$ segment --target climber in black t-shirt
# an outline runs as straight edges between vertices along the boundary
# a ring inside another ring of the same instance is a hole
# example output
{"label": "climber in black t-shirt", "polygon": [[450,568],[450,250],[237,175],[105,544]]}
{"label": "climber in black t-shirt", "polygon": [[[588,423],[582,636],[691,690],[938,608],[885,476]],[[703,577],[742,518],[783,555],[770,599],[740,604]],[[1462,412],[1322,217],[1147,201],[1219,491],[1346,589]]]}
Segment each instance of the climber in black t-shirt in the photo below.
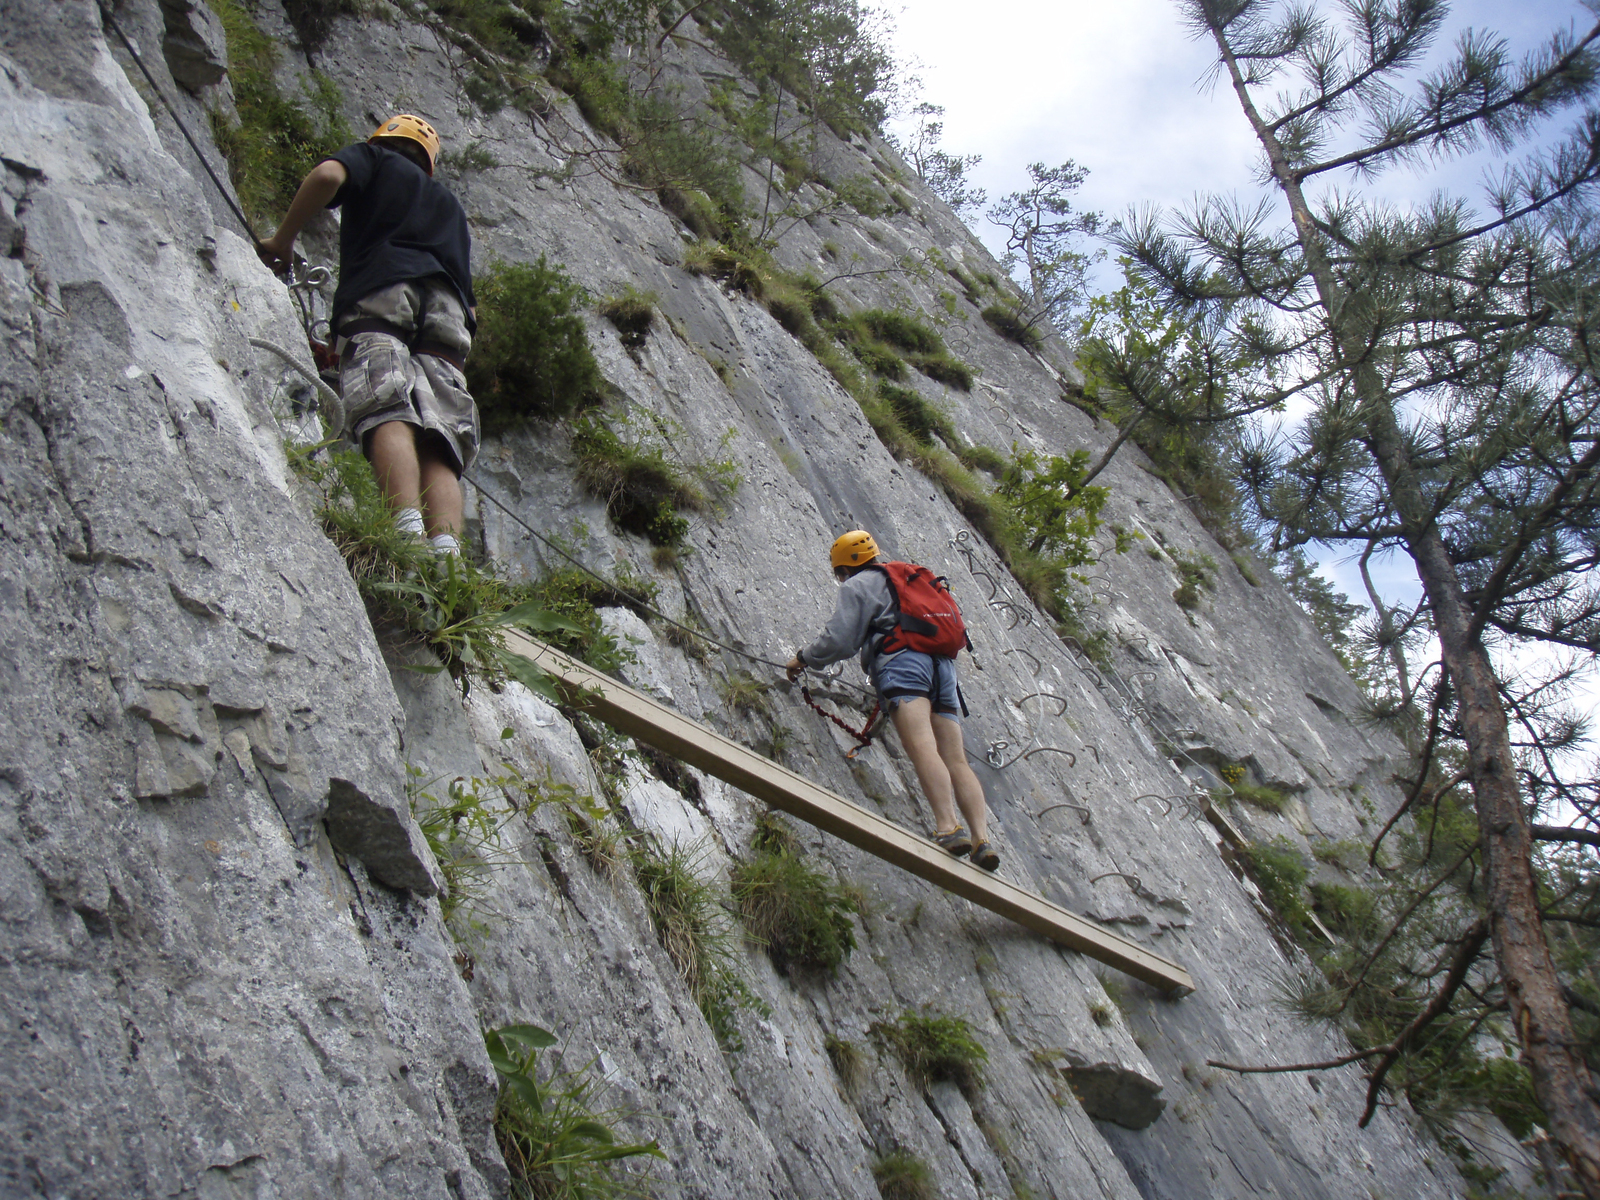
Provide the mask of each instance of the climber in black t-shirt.
{"label": "climber in black t-shirt", "polygon": [[340,351],[340,387],[346,411],[345,434],[361,444],[400,528],[418,537],[427,536],[440,553],[458,553],[463,504],[459,476],[476,456],[479,442],[478,414],[462,369],[476,325],[470,265],[471,241],[463,209],[448,189],[431,177],[441,144],[429,122],[401,113],[379,127],[365,144],[353,144],[317,164],[305,178],[276,234],[257,245],[258,255],[274,270],[288,269],[298,232],[320,208],[342,207],[339,282],[334,296],[332,325]]}

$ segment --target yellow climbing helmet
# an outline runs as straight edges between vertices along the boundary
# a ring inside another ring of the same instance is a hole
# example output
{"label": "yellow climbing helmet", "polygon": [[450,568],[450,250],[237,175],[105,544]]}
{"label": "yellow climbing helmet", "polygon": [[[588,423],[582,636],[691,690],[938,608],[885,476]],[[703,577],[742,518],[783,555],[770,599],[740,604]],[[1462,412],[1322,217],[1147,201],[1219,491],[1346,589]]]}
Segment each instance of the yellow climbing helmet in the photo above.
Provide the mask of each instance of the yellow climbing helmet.
{"label": "yellow climbing helmet", "polygon": [[369,142],[385,138],[405,138],[420,144],[427,155],[430,175],[439,155],[441,144],[439,137],[433,127],[426,121],[413,114],[396,114],[378,128],[369,138]]}
{"label": "yellow climbing helmet", "polygon": [[855,530],[842,535],[833,542],[830,555],[833,568],[860,566],[877,556],[878,548],[872,536],[864,530]]}

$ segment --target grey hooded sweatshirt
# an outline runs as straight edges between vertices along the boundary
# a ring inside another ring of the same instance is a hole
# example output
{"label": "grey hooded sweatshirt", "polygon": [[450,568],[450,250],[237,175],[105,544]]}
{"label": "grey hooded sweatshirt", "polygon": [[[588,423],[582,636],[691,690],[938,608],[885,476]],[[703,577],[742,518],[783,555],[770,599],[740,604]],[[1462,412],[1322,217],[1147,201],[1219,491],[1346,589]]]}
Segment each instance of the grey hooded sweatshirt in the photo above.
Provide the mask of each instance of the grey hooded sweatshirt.
{"label": "grey hooded sweatshirt", "polygon": [[896,619],[894,597],[885,571],[868,569],[859,571],[840,585],[836,608],[821,634],[812,644],[797,652],[797,656],[805,666],[816,668],[828,666],[859,650],[862,669],[872,677],[877,642],[895,627]]}

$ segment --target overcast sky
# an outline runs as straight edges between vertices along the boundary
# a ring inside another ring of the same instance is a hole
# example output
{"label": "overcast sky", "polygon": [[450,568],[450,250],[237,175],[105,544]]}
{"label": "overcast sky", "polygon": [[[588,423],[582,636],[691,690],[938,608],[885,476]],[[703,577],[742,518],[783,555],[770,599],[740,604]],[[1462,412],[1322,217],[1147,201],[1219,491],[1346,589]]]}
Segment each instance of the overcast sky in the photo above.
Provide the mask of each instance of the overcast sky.
{"label": "overcast sky", "polygon": [[[1080,205],[1116,217],[1136,205],[1182,206],[1199,193],[1258,194],[1256,145],[1230,88],[1204,85],[1215,49],[1194,39],[1180,20],[1174,0],[1024,0],[911,0],[896,11],[888,0],[895,24],[894,44],[922,81],[921,99],[945,107],[943,148],[952,153],[984,156],[970,176],[994,198],[1027,186],[1026,164],[1058,165],[1069,157],[1090,170]],[[1515,58],[1540,46],[1557,27],[1589,28],[1595,18],[1574,0],[1459,0],[1433,57],[1443,57],[1467,27],[1504,36]],[[1479,200],[1479,182],[1499,159],[1482,151],[1469,160],[1446,163],[1422,178],[1399,174],[1375,185],[1386,196],[1401,203],[1443,187]],[[1380,587],[1392,596],[1415,598],[1420,591],[1410,560],[1393,555],[1378,574]],[[1324,572],[1353,599],[1366,600],[1354,561],[1327,553],[1320,555]],[[977,232],[998,255],[1004,241],[981,216],[972,221]],[[1101,287],[1117,287],[1120,275],[1108,266],[1101,275]]]}
{"label": "overcast sky", "polygon": [[[1172,0],[986,0],[978,6],[955,0],[910,0],[895,13],[895,48],[923,80],[922,98],[945,108],[944,148],[952,153],[984,156],[972,176],[993,197],[1026,186],[1026,165],[1036,160],[1053,166],[1070,157],[1092,172],[1081,194],[1086,206],[1115,216],[1134,204],[1182,205],[1198,192],[1254,189],[1255,143],[1228,87],[1201,87],[1215,51],[1189,35]],[[1578,23],[1586,30],[1594,18],[1573,0],[1467,0],[1452,6],[1448,33],[1438,48],[1442,55],[1466,27],[1500,32],[1517,56],[1538,46],[1553,29]],[[1482,173],[1485,155],[1468,164],[1451,164],[1440,180],[1471,185]]]}

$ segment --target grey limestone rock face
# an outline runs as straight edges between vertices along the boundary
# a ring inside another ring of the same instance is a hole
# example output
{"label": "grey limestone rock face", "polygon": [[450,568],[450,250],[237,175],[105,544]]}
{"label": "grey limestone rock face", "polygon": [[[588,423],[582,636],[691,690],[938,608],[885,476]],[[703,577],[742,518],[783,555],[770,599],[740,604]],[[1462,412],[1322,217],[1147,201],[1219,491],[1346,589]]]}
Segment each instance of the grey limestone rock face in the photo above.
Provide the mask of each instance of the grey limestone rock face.
{"label": "grey limestone rock face", "polygon": [[0,61],[0,147],[13,254],[1,261],[0,513],[6,722],[0,725],[1,1059],[5,1064],[0,1189],[8,1195],[152,1196],[225,1194],[487,1196],[499,1167],[489,1127],[496,1091],[471,1008],[428,896],[438,889],[432,860],[409,814],[398,744],[401,714],[350,578],[296,495],[249,337],[263,328],[282,341],[299,335],[288,301],[237,234],[215,228],[198,183],[163,150],[141,99],[101,38],[94,4],[9,5],[7,32],[43,30],[83,66],[81,78],[32,73],[42,48]]}
{"label": "grey limestone rock face", "polygon": [[217,84],[226,76],[228,67],[226,40],[221,20],[203,0],[160,0],[165,31],[162,41],[163,54],[173,80],[193,92]]}
{"label": "grey limestone rock face", "polygon": [[[734,958],[753,1000],[733,1013],[740,1050],[720,1045],[660,940],[628,863],[587,852],[560,797],[616,793],[613,833],[692,850],[696,871],[725,898],[730,869],[749,852],[761,805],[698,771],[675,776],[638,754],[601,779],[589,752],[596,734],[515,684],[460,696],[407,652],[381,652],[354,587],[288,471],[272,398],[283,364],[248,339],[304,345],[289,298],[257,261],[87,1],[23,0],[0,27],[0,322],[1,679],[9,718],[0,731],[1,1191],[45,1195],[501,1196],[509,1182],[491,1130],[497,1088],[479,1030],[532,1021],[558,1034],[548,1060],[592,1075],[625,1136],[659,1140],[654,1188],[681,1197],[874,1197],[873,1164],[895,1150],[919,1157],[943,1197],[1454,1197],[1466,1191],[1441,1152],[1398,1110],[1355,1129],[1364,1085],[1354,1069],[1308,1078],[1219,1075],[1204,1062],[1329,1058],[1347,1047],[1281,1010],[1279,981],[1312,968],[1275,929],[1194,798],[1229,763],[1294,795],[1283,813],[1229,812],[1244,837],[1340,840],[1391,808],[1397,747],[1354,720],[1360,693],[1263,568],[1237,564],[1130,447],[1112,463],[1107,518],[1145,538],[1092,570],[1092,621],[1107,632],[1111,671],[1064,644],[938,488],[882,446],[857,404],[758,303],[682,269],[684,231],[653,199],[566,164],[550,133],[511,108],[486,115],[459,94],[446,44],[385,20],[342,16],[312,59],[338,85],[353,129],[403,95],[456,145],[481,140],[500,164],[450,176],[472,220],[479,258],[559,260],[597,296],[631,285],[656,293],[664,320],[631,352],[599,317],[587,317],[614,407],[664,422],[686,461],[732,460],[743,480],[722,511],[695,516],[682,559],[661,567],[576,484],[567,430],[533,425],[487,442],[468,490],[473,535],[509,575],[565,564],[535,531],[609,575],[624,570],[659,585],[655,607],[732,647],[695,650],[659,620],[608,609],[633,684],[911,830],[930,828],[911,767],[891,735],[849,760],[850,739],[806,709],[773,667],[818,630],[834,604],[824,549],[838,531],[864,525],[891,552],[950,575],[978,650],[962,664],[968,754],[986,790],[1005,876],[1187,966],[1198,990],[1172,1002],[813,830],[795,827],[808,862],[856,890],[855,951],[834,977],[780,974],[759,946],[735,939]],[[972,443],[1063,453],[1114,435],[1062,399],[1072,366],[1058,343],[1034,356],[995,335],[938,270],[894,273],[897,259],[997,269],[969,232],[907,173],[908,214],[818,216],[785,232],[776,254],[785,267],[830,275],[841,307],[920,307],[977,377],[969,394],[918,375],[907,381]],[[522,797],[472,924],[446,928],[435,896],[441,875],[409,813],[408,781],[517,779]],[[908,1011],[963,1018],[986,1055],[980,1087],[914,1080],[882,1031]],[[151,51],[177,28],[201,36],[209,17],[183,0],[134,0],[118,10],[166,87],[186,67]],[[905,169],[883,142],[823,137],[816,152],[827,178]],[[855,666],[815,689],[825,707],[858,726],[870,706]],[[1175,605],[1179,556],[1217,563],[1197,609]],[[669,65],[691,96],[720,68],[689,47]],[[729,704],[732,671],[764,684],[762,703]],[[288,30],[279,5],[262,0],[263,27]],[[279,71],[293,84],[308,59],[286,53]]]}

